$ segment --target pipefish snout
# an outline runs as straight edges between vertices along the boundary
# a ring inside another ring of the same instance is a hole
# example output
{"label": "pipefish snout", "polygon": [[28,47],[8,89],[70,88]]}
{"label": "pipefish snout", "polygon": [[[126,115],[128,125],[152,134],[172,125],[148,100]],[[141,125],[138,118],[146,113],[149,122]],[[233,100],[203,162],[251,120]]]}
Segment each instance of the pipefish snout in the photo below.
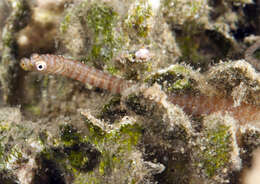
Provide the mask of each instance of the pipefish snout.
{"label": "pipefish snout", "polygon": [[45,74],[51,74],[62,75],[79,81],[86,84],[87,83],[96,87],[104,89],[116,94],[116,93],[120,94],[124,90],[132,86],[134,84],[129,81],[124,80],[118,77],[113,76],[107,73],[88,66],[78,61],[70,59],[64,58],[63,56],[57,55],[44,54],[44,55],[33,54],[30,58],[23,58],[20,63],[20,65],[24,70],[29,71],[34,71],[39,72]]}

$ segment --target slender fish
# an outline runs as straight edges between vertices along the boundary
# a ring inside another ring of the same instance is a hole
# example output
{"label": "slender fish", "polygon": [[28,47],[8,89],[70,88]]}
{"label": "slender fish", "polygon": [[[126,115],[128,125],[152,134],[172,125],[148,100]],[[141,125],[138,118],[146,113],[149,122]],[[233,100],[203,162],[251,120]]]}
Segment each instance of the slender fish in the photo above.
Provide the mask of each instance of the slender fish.
{"label": "slender fish", "polygon": [[[75,79],[84,83],[87,83],[100,88],[105,89],[111,92],[120,94],[126,89],[131,87],[135,84],[91,67],[87,66],[81,62],[69,59],[64,58],[63,56],[51,55],[48,54],[44,55],[33,54],[30,59],[24,58],[21,60],[20,65],[24,70],[29,71],[36,71],[45,74],[54,74],[66,76],[70,78]],[[199,115],[203,114],[207,115],[214,112],[219,112],[219,111],[224,113],[228,112],[242,124],[249,122],[255,124],[260,125],[260,107],[255,105],[243,103],[243,102],[238,106],[235,107],[232,99],[230,98],[211,97],[200,95],[202,96],[182,95],[176,95],[172,96],[169,96],[169,100],[174,104],[176,104],[183,108],[186,113],[194,115]]]}
{"label": "slender fish", "polygon": [[45,74],[53,74],[62,75],[79,81],[86,84],[87,83],[96,87],[102,88],[107,90],[115,94],[117,93],[120,94],[125,89],[129,88],[133,83],[111,75],[107,73],[88,66],[78,61],[67,59],[62,56],[52,55],[48,54],[42,55],[34,54],[29,58],[23,58],[20,63],[20,65],[24,70],[29,71],[36,71]]}

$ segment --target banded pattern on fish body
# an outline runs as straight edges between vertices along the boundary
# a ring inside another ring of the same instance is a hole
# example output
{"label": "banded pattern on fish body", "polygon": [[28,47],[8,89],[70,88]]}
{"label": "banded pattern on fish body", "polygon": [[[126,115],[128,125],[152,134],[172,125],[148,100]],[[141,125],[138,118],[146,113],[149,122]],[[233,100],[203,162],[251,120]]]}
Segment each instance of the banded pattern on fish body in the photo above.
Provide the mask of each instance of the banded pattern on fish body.
{"label": "banded pattern on fish body", "polygon": [[234,106],[234,102],[232,98],[226,98],[214,96],[196,95],[198,96],[190,95],[173,95],[169,97],[169,99],[173,104],[178,105],[187,113],[193,115],[197,116],[198,115],[208,115],[215,112],[228,113],[242,124],[250,123],[256,125],[260,128],[260,106],[251,104],[247,104],[243,102],[241,102],[239,106]]}
{"label": "banded pattern on fish body", "polygon": [[[63,75],[76,80],[93,85],[93,86],[108,90],[113,93],[122,94],[124,90],[130,88],[135,84],[129,81],[116,77],[104,72],[88,66],[78,61],[73,60],[64,58],[63,56],[51,55],[48,54],[44,55],[33,54],[30,59],[26,58],[23,58],[20,63],[21,67],[25,70],[30,71],[35,71],[46,74],[52,74]],[[248,104],[241,102],[240,106],[234,106],[233,98],[224,98],[213,96],[211,97],[203,95],[196,96],[190,95],[170,95],[169,99],[173,104],[178,105],[187,113],[193,115],[199,115],[203,114],[207,115],[216,112],[228,113],[236,119],[243,124],[248,123],[252,123],[260,128],[260,107],[252,104]]]}
{"label": "banded pattern on fish body", "polygon": [[113,93],[121,93],[125,89],[130,88],[133,83],[111,75],[107,73],[88,66],[78,61],[73,60],[64,58],[63,56],[46,54],[42,55],[34,54],[29,58],[23,58],[20,63],[20,65],[24,70],[29,71],[35,71],[46,74],[54,74],[66,76],[70,78],[75,79],[83,83],[87,83],[96,87],[102,88],[107,90]]}

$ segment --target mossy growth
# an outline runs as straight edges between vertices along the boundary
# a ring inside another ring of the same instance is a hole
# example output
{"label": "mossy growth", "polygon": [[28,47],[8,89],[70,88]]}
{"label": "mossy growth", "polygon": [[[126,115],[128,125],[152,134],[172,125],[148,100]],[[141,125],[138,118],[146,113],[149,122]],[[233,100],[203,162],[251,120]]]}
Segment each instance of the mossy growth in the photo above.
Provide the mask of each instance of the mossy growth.
{"label": "mossy growth", "polygon": [[69,26],[71,22],[71,15],[72,17],[71,13],[69,13],[66,15],[65,16],[63,20],[60,25],[60,31],[61,33],[65,33],[68,29]]}
{"label": "mossy growth", "polygon": [[[34,135],[32,133],[32,129],[29,127],[23,125],[25,124],[21,124],[19,120],[18,119],[19,123],[13,122],[13,120],[3,120],[5,121],[0,121],[0,135],[1,139],[0,144],[0,172],[4,171],[2,170],[7,170],[12,172],[12,168],[14,167],[18,167],[28,158],[26,153],[24,151],[27,146],[24,140],[33,140],[31,139]],[[16,117],[15,113],[13,113],[11,118],[15,118],[19,119],[19,117]]]}
{"label": "mossy growth", "polygon": [[[110,180],[113,175],[122,173],[123,175],[127,174],[124,172],[129,172],[129,167],[131,167],[133,160],[128,156],[137,149],[135,149],[139,141],[142,134],[142,128],[137,124],[129,124],[123,125],[117,129],[107,132],[96,126],[88,120],[85,121],[89,131],[88,136],[84,136],[84,141],[88,142],[94,145],[98,150],[100,154],[98,165],[95,169],[90,172],[85,173],[85,175],[79,174],[75,175],[74,183],[106,183]],[[121,181],[129,181],[128,178],[122,177],[117,183],[123,183]]]}
{"label": "mossy growth", "polygon": [[121,110],[120,103],[120,96],[114,96],[110,101],[103,106],[99,115],[98,116],[99,119],[104,119],[102,120],[108,121],[112,123],[117,119],[121,117],[121,118],[126,114],[126,110],[122,109]]}
{"label": "mossy growth", "polygon": [[[13,166],[18,165],[24,161],[25,159],[24,154],[19,146],[15,145],[3,145],[1,142],[0,147],[0,171],[7,169],[8,170]],[[3,137],[2,139],[4,139]]]}
{"label": "mossy growth", "polygon": [[[125,125],[121,127],[118,131],[109,133],[104,137],[104,148],[103,146],[101,152],[102,154],[102,158],[100,162],[99,168],[99,172],[102,174],[107,174],[110,172],[119,165],[123,163],[126,163],[130,160],[124,160],[126,155],[134,150],[136,146],[139,141],[142,134],[142,129],[139,125],[135,124],[133,125]],[[110,145],[110,148],[106,146]]]}
{"label": "mossy growth", "polygon": [[[76,181],[82,180],[87,181],[91,180],[92,176],[108,176],[116,170],[113,169],[123,168],[124,164],[131,162],[126,157],[129,153],[133,151],[138,143],[142,134],[142,128],[137,124],[129,124],[123,125],[117,129],[107,132],[96,126],[88,120],[86,120],[87,134],[80,133],[75,127],[69,124],[64,125],[60,126],[60,143],[54,148],[46,149],[43,153],[43,157],[48,160],[52,160],[63,168],[65,168],[65,171],[71,172],[74,176]],[[104,177],[100,177],[101,180]],[[81,174],[86,173],[83,175]]]}
{"label": "mossy growth", "polygon": [[189,75],[189,70],[184,66],[178,65],[174,65],[172,68],[162,73],[156,73],[145,79],[146,80],[144,81],[150,85],[157,83],[161,85],[163,90],[170,93],[174,92],[174,93],[186,91],[191,91],[193,86],[196,86],[196,81],[190,78],[189,79],[188,73]]}
{"label": "mossy growth", "polygon": [[202,59],[203,61],[203,57],[199,52],[199,48],[200,46],[198,41],[197,43],[195,39],[194,38],[195,36],[191,34],[191,32],[188,33],[183,35],[179,37],[177,37],[177,41],[180,47],[182,54],[181,60],[187,61],[196,67],[200,66]]}
{"label": "mossy growth", "polygon": [[243,166],[246,167],[251,167],[252,165],[252,160],[253,154],[252,154],[256,149],[260,147],[260,132],[258,129],[252,128],[248,128],[242,135],[241,139],[240,140],[243,147],[243,152],[241,155],[241,157],[243,161]]}
{"label": "mossy growth", "polygon": [[209,178],[215,176],[225,168],[229,167],[230,163],[231,156],[230,154],[232,150],[232,140],[229,126],[223,125],[219,125],[213,128],[207,129],[205,131],[205,141],[206,141],[204,145],[202,145],[206,147],[200,152],[199,158],[201,166]]}
{"label": "mossy growth", "polygon": [[149,73],[151,70],[152,66],[152,62],[137,62],[133,61],[135,62],[127,62],[125,66],[126,68],[126,70],[124,72],[124,76],[127,80],[131,80],[140,81],[143,77],[145,73]]}
{"label": "mossy growth", "polygon": [[149,104],[144,102],[144,98],[142,96],[138,96],[134,94],[130,94],[127,98],[126,100],[126,104],[130,110],[134,111],[136,114],[140,115],[149,116],[153,114],[155,106],[155,104],[150,104],[149,106]]}
{"label": "mossy growth", "polygon": [[80,143],[81,139],[81,137],[77,129],[72,126],[73,125],[67,124],[65,125],[60,126],[60,136],[62,143],[64,143],[65,146],[69,146]]}
{"label": "mossy growth", "polygon": [[31,114],[35,116],[40,116],[42,111],[41,107],[37,106],[37,104],[26,104],[28,105],[24,105],[24,109],[25,111],[30,113]]}
{"label": "mossy growth", "polygon": [[[53,147],[48,148],[47,146],[41,154],[42,159],[45,159],[56,163],[62,168],[68,171],[83,172],[91,170],[97,165],[100,154],[92,145],[84,141],[84,136],[80,134],[78,130],[74,126],[68,124],[60,126],[60,133],[59,131],[60,139],[56,140],[57,144]],[[42,143],[46,141],[46,134],[43,132],[41,136]]]}
{"label": "mossy growth", "polygon": [[130,31],[127,32],[130,34],[134,31],[138,37],[144,38],[147,37],[150,30],[150,27],[148,19],[152,16],[152,11],[151,7],[147,1],[141,0],[142,1],[138,1],[138,2],[133,8],[131,12],[129,12],[129,15],[125,21],[126,28]]}
{"label": "mossy growth", "polygon": [[104,140],[106,136],[106,132],[99,127],[94,125],[90,120],[87,119],[85,120],[87,128],[89,132],[88,131],[88,136],[84,137],[84,140],[87,142],[89,142],[94,145],[98,147],[100,143]]}
{"label": "mossy growth", "polygon": [[110,60],[114,56],[114,52],[119,46],[119,42],[120,42],[119,38],[115,36],[114,28],[115,28],[116,23],[118,15],[117,14],[112,8],[104,5],[92,4],[88,10],[84,19],[88,28],[90,29],[93,35],[91,37],[92,41],[89,55],[87,59],[89,61],[99,61],[106,62]]}
{"label": "mossy growth", "polygon": [[163,0],[162,3],[162,10],[165,18],[168,19],[168,22],[175,25],[181,26],[187,24],[192,21],[197,22],[197,24],[200,24],[201,22],[205,22],[205,19],[208,15],[209,11],[208,2],[203,0],[184,1],[180,0]]}
{"label": "mossy growth", "polygon": [[254,57],[259,60],[260,60],[260,49],[257,49],[254,53],[253,57]]}
{"label": "mossy growth", "polygon": [[119,145],[125,145],[130,148],[132,148],[137,144],[142,132],[142,128],[137,124],[129,125],[131,124],[121,125],[119,129],[113,130],[112,131],[108,133],[96,126],[88,120],[86,120],[86,124],[88,128],[89,132],[88,136],[85,137],[84,140],[85,141],[95,145],[101,149],[98,150],[106,149],[107,147],[106,146],[102,148],[100,144],[106,142],[106,144],[113,144],[117,143]]}

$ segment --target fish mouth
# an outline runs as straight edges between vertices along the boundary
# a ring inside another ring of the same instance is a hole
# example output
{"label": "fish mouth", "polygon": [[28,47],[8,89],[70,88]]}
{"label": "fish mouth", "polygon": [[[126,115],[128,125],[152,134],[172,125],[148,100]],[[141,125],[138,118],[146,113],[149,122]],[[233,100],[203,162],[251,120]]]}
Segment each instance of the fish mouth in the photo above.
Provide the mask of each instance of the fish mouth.
{"label": "fish mouth", "polygon": [[27,71],[31,71],[33,69],[33,65],[32,64],[28,58],[22,58],[20,62],[20,66],[23,70]]}

